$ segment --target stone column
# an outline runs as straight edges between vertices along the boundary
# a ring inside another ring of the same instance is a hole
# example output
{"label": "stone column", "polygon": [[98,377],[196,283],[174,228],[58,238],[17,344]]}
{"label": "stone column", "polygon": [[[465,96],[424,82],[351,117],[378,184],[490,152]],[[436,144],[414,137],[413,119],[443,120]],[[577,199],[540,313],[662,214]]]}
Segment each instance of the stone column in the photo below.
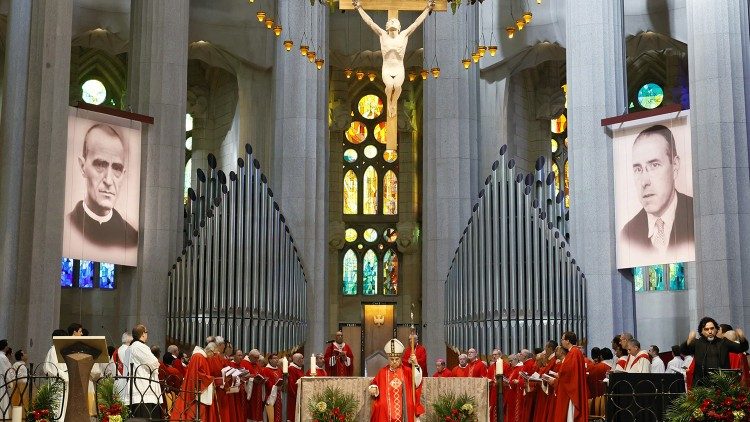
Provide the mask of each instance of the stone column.
{"label": "stone column", "polygon": [[326,301],[328,202],[328,163],[327,90],[329,57],[327,49],[327,8],[317,3],[313,6],[306,2],[280,1],[278,5],[278,16],[286,31],[292,32],[281,37],[292,36],[296,44],[299,40],[302,28],[310,25],[305,16],[311,16],[313,27],[310,45],[327,61],[321,71],[300,56],[297,49],[286,53],[281,42],[275,42],[274,89],[275,106],[273,172],[270,179],[276,199],[285,215],[296,245],[301,255],[307,280],[307,319],[306,342],[312,350],[321,350],[326,334],[326,312],[320,312],[320,305]]}
{"label": "stone column", "polygon": [[[464,21],[474,22],[476,9],[464,3],[455,16],[448,13],[435,13],[425,21],[424,38],[425,60],[429,65],[436,55],[441,67],[441,74],[438,79],[428,78],[424,90],[424,113],[422,222],[422,309],[430,311],[423,313],[424,334],[423,339],[426,348],[440,355],[446,350],[444,326],[444,285],[449,267],[463,230],[471,213],[472,197],[476,197],[479,187],[472,184],[472,151],[476,151],[478,87],[478,66],[473,66],[468,72],[459,63],[466,48],[467,38],[467,26],[476,29],[476,25],[467,25]],[[430,373],[435,368],[430,364]]]}
{"label": "stone column", "polygon": [[59,326],[60,288],[59,284],[64,209],[65,165],[61,165],[60,157],[66,156],[65,132],[67,134],[69,94],[69,74],[72,16],[72,0],[36,0],[31,3],[31,17],[27,87],[18,87],[26,90],[26,101],[22,183],[21,188],[21,214],[19,222],[17,264],[7,268],[17,272],[16,288],[11,298],[16,302],[15,338],[26,340],[31,360],[39,363],[50,346],[50,333]]}
{"label": "stone column", "polygon": [[132,111],[154,117],[154,125],[145,125],[142,138],[141,169],[140,240],[137,268],[130,272],[132,280],[120,282],[121,287],[131,289],[123,298],[130,297],[130,307],[124,311],[128,324],[143,323],[149,327],[151,344],[163,344],[166,332],[165,314],[168,295],[167,273],[182,248],[182,200],[184,168],[185,119],[187,96],[187,68],[189,3],[181,0],[131,0],[131,45],[128,59],[129,71],[128,96]]}
{"label": "stone column", "polygon": [[690,110],[693,162],[697,284],[697,316],[710,315],[719,321],[745,327],[750,323],[750,283],[742,282],[750,270],[750,215],[750,184],[748,168],[748,123],[750,95],[750,43],[748,31],[748,3],[743,1],[715,2],[704,0],[688,0],[686,6],[688,23]]}
{"label": "stone column", "polygon": [[[4,222],[0,227],[0,268],[13,268],[17,266],[20,216],[21,206],[21,179],[23,172],[24,135],[26,106],[26,91],[28,74],[31,15],[32,4],[27,0],[12,0],[9,8],[5,55],[3,104],[0,122],[0,160],[0,180],[4,181],[0,186],[0,221]],[[4,311],[0,317],[0,331],[6,335],[13,344],[18,344],[22,339],[14,330],[13,319],[16,314],[16,302],[11,299],[15,296],[17,271],[1,271],[0,276],[0,295],[3,299],[0,305]]]}
{"label": "stone column", "polygon": [[570,213],[571,242],[574,255],[585,273],[589,322],[588,329],[588,343],[593,345],[608,344],[615,332],[634,331],[633,285],[617,270],[615,245],[616,235],[614,203],[612,137],[600,124],[601,118],[622,114],[626,111],[623,13],[623,0],[602,1],[596,0],[582,0],[566,4],[566,37],[568,41],[566,53],[568,93],[568,125],[571,205]]}

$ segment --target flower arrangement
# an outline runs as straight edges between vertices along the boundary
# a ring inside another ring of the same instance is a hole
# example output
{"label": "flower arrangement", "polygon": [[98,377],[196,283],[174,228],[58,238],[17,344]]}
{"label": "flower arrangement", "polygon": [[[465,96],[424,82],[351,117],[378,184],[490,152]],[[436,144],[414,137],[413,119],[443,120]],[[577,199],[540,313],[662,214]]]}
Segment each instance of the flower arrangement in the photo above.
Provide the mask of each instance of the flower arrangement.
{"label": "flower arrangement", "polygon": [[97,400],[97,417],[100,422],[122,422],[128,419],[129,415],[129,408],[123,404],[115,388],[114,378],[108,377],[100,380],[97,384],[96,390]]}
{"label": "flower arrangement", "polygon": [[64,388],[60,379],[43,384],[38,390],[26,417],[26,422],[49,422],[54,419],[54,409],[60,408],[60,399]]}
{"label": "flower arrangement", "polygon": [[308,409],[314,422],[354,422],[359,407],[359,401],[353,394],[345,393],[340,388],[327,387],[323,392],[313,395],[308,402]]}
{"label": "flower arrangement", "polygon": [[750,390],[740,385],[735,375],[731,373],[715,372],[710,375],[707,381],[707,385],[694,387],[692,391],[674,400],[666,413],[667,421],[674,422],[713,421],[744,422],[750,422]]}
{"label": "flower arrangement", "polygon": [[477,405],[473,397],[466,394],[456,395],[452,393],[440,394],[432,404],[432,412],[428,413],[427,418],[429,422],[477,422],[477,417],[475,410]]}

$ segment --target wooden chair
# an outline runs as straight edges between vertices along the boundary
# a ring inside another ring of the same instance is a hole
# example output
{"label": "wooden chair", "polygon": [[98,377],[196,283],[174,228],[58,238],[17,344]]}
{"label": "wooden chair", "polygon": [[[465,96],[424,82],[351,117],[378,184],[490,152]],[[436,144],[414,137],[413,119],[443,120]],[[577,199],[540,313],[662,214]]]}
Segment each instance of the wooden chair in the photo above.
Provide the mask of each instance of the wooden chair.
{"label": "wooden chair", "polygon": [[589,399],[588,403],[589,405],[589,421],[606,421],[605,414],[606,401],[606,397],[603,395]]}

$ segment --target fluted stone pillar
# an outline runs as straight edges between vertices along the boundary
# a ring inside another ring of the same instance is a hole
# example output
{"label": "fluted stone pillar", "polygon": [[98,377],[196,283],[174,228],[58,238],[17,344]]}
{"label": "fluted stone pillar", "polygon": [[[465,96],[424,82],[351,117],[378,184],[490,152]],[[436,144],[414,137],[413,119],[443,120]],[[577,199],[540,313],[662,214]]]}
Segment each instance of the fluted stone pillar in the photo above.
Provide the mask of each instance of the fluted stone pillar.
{"label": "fluted stone pillar", "polygon": [[688,24],[690,109],[693,159],[695,232],[696,236],[697,302],[697,316],[710,315],[719,321],[745,327],[750,323],[750,283],[742,281],[750,270],[750,175],[748,169],[748,122],[750,99],[750,43],[748,31],[748,3],[744,1],[715,2],[706,0],[688,0],[686,6]]}
{"label": "fluted stone pillar", "polygon": [[[21,179],[23,172],[23,161],[27,87],[29,56],[29,48],[32,4],[27,0],[12,0],[9,6],[4,69],[2,118],[0,124],[0,178],[5,183],[0,183],[0,221],[4,221],[0,228],[0,268],[13,268],[17,266],[20,216],[21,210]],[[15,333],[13,320],[16,314],[16,301],[12,300],[17,289],[17,271],[1,271],[0,279],[0,308],[5,309],[0,316],[0,333],[4,333],[13,345],[22,340],[19,333]]]}
{"label": "fluted stone pillar", "polygon": [[165,316],[168,294],[167,273],[182,247],[182,205],[184,165],[185,119],[187,95],[187,69],[189,2],[181,0],[131,0],[131,42],[128,60],[129,70],[128,96],[132,111],[154,117],[154,125],[144,125],[141,155],[141,192],[138,267],[128,273],[133,278],[119,285],[128,290],[129,306],[123,310],[128,324],[143,323],[149,327],[149,343],[163,345],[166,332]]}
{"label": "fluted stone pillar", "polygon": [[571,244],[574,254],[586,275],[587,309],[589,317],[588,344],[597,345],[608,344],[615,333],[634,330],[633,285],[617,270],[615,245],[616,239],[613,174],[612,138],[600,124],[601,118],[622,114],[626,111],[623,15],[623,0],[602,1],[598,0],[582,0],[566,3],[566,56],[568,95],[568,125],[571,205],[570,212]]}
{"label": "fluted stone pillar", "polygon": [[[459,64],[467,44],[467,12],[469,22],[474,22],[476,9],[464,3],[453,17],[450,12],[436,13],[426,19],[424,32],[425,60],[429,66],[436,54],[441,67],[441,74],[438,79],[428,78],[424,90],[423,186],[422,207],[422,309],[429,310],[422,314],[425,326],[422,340],[428,350],[433,350],[440,355],[445,352],[444,311],[444,289],[447,273],[462,232],[471,213],[472,197],[476,196],[479,186],[472,183],[473,152],[476,152],[478,88],[478,70],[476,66],[467,71]],[[477,25],[468,25],[474,33]],[[431,362],[428,370],[435,370]]]}
{"label": "fluted stone pillar", "polygon": [[[26,102],[22,184],[21,189],[21,215],[19,220],[17,264],[5,268],[10,271],[17,271],[16,289],[11,299],[16,302],[14,327],[17,339],[29,342],[23,346],[28,349],[32,361],[40,362],[50,346],[50,333],[59,326],[60,287],[59,282],[64,208],[65,168],[60,159],[66,155],[65,135],[68,121],[70,51],[73,1],[69,0],[36,0],[31,3],[31,17],[27,87]],[[12,181],[3,180],[4,184]]]}
{"label": "fluted stone pillar", "polygon": [[331,334],[326,332],[327,313],[322,312],[322,304],[326,302],[328,202],[328,164],[327,89],[329,56],[327,50],[327,8],[317,3],[313,7],[307,2],[279,1],[278,13],[282,26],[293,35],[296,48],[301,34],[301,28],[310,27],[309,19],[313,20],[310,45],[327,61],[321,71],[301,57],[298,51],[285,52],[281,42],[275,43],[274,80],[274,91],[275,105],[273,171],[271,181],[275,197],[285,216],[302,259],[307,282],[307,318],[306,343],[311,350],[322,350],[324,339]]}

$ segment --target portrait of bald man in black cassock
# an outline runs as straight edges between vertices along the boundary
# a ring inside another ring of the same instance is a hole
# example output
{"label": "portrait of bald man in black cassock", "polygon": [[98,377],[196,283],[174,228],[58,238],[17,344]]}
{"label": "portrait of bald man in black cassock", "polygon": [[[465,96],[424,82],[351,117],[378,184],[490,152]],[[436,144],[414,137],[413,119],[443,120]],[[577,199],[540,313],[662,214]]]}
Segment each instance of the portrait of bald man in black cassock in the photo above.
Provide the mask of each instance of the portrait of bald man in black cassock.
{"label": "portrait of bald man in black cassock", "polygon": [[108,124],[96,123],[86,131],[82,149],[76,163],[85,184],[84,198],[76,203],[74,208],[67,216],[67,223],[73,231],[92,247],[117,248],[127,249],[138,245],[138,231],[122,217],[115,207],[121,194],[121,189],[127,173],[128,144],[121,134]]}

